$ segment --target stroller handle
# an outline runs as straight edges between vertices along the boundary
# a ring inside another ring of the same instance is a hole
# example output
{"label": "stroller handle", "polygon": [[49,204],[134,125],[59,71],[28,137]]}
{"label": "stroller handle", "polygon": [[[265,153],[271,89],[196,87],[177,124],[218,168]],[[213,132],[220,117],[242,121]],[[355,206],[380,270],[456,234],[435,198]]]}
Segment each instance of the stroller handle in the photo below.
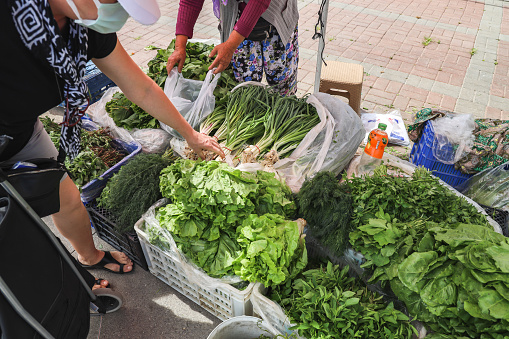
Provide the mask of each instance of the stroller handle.
{"label": "stroller handle", "polygon": [[2,154],[5,149],[6,148],[8,144],[13,138],[7,135],[1,135],[0,138],[0,154]]}

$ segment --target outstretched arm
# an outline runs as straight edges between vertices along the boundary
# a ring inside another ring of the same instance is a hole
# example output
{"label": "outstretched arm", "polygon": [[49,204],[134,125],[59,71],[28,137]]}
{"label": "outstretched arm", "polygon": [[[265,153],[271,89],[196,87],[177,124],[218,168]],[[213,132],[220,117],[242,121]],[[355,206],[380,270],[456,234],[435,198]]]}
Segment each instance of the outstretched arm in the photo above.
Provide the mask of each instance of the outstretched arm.
{"label": "outstretched arm", "polygon": [[119,86],[127,97],[155,118],[178,131],[187,141],[190,147],[203,159],[202,150],[210,150],[224,157],[224,155],[217,141],[194,130],[182,116],[164,93],[162,89],[140,69],[127,53],[118,40],[114,50],[106,57],[99,59],[92,59],[100,70]]}

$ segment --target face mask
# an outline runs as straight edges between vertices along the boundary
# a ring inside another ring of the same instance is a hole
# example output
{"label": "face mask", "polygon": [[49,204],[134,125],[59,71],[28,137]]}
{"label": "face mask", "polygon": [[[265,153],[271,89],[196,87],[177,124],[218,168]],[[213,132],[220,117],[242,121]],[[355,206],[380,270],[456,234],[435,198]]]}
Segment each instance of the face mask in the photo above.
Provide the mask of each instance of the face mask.
{"label": "face mask", "polygon": [[97,19],[93,20],[82,19],[79,14],[77,7],[72,0],[67,0],[67,2],[79,20],[75,20],[75,22],[83,26],[104,34],[117,32],[121,29],[127,20],[129,15],[121,5],[120,3],[106,4],[101,3],[97,0],[93,0],[98,10],[98,15]]}

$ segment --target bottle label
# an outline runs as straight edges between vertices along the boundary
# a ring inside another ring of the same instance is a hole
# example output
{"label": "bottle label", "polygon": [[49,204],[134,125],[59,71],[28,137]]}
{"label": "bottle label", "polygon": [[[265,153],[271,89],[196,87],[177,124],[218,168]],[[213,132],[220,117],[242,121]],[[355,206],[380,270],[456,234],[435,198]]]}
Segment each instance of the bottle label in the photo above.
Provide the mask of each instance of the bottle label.
{"label": "bottle label", "polygon": [[377,129],[370,132],[366,146],[364,152],[373,157],[378,159],[382,159],[385,147],[388,143],[387,133],[381,134],[377,133]]}

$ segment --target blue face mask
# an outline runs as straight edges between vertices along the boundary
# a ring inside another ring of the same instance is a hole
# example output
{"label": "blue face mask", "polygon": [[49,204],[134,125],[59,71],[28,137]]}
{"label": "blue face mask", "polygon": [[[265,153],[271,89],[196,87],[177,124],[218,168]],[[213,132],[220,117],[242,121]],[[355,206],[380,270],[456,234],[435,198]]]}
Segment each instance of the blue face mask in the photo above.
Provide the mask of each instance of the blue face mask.
{"label": "blue face mask", "polygon": [[72,0],[67,0],[67,2],[75,14],[79,19],[74,21],[81,25],[103,34],[112,33],[119,31],[127,21],[129,15],[121,5],[120,3],[106,4],[101,3],[97,0],[93,0],[98,10],[98,15],[97,19],[93,20],[82,19],[79,14],[77,7]]}

